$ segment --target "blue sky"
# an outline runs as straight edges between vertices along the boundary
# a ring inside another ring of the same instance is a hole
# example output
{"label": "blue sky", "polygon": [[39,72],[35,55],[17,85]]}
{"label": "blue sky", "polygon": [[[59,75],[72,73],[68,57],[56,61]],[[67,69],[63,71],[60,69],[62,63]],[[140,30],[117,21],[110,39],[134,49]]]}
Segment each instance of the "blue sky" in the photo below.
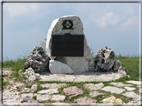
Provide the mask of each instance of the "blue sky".
{"label": "blue sky", "polygon": [[4,3],[3,6],[3,56],[5,60],[7,58],[11,59],[15,59],[19,57],[26,56],[31,52],[34,47],[40,45],[40,42],[45,40],[49,28],[53,20],[59,17],[67,15],[76,15],[80,17],[83,23],[85,36],[89,45],[94,53],[98,52],[96,51],[106,45],[114,50],[115,54],[128,55],[132,56],[134,55],[139,56],[139,47],[140,47],[139,43],[140,9],[140,3]]}

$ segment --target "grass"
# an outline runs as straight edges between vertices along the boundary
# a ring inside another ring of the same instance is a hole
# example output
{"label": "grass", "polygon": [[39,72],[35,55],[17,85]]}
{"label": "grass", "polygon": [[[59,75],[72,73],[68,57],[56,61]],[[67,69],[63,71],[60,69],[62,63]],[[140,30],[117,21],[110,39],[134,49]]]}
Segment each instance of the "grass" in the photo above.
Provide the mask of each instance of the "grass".
{"label": "grass", "polygon": [[[115,56],[116,61],[117,60],[121,60],[119,61],[123,64],[122,65],[125,69],[127,74],[131,76],[130,77],[129,79],[132,80],[139,80],[139,57],[133,56],[132,57],[128,56],[124,56],[118,55],[120,56]],[[9,69],[13,70],[12,76],[18,78],[16,79],[20,79],[21,76],[19,74],[19,70],[20,70],[24,71],[25,67],[24,63],[26,62],[26,58],[19,58],[15,60],[6,60],[6,61],[2,63],[2,67],[5,68],[11,68]],[[118,81],[124,80],[122,81],[128,80],[128,78],[126,77],[121,79]]]}
{"label": "grass", "polygon": [[[122,82],[124,83],[129,80],[139,80],[139,57],[132,56],[134,57],[127,56],[123,56],[119,55],[121,56],[117,56],[116,55],[115,60],[120,60],[120,63],[121,61],[123,67],[124,67],[127,74],[130,75],[130,78],[126,77],[121,78],[117,80],[114,81],[117,82]],[[53,81],[36,81],[38,85],[37,91],[34,92],[37,92],[43,89],[40,85],[40,84],[44,84],[46,83],[50,84],[55,83],[59,84],[60,83],[66,83],[67,85],[66,87],[62,87],[58,89],[60,93],[64,95],[63,89],[67,87],[74,86],[76,86],[82,89],[83,89],[84,93],[82,95],[70,98],[70,96],[66,96],[66,100],[63,102],[69,103],[73,103],[75,99],[77,99],[79,97],[90,97],[89,95],[89,91],[83,88],[83,84],[88,83],[86,82],[69,82]],[[24,71],[25,67],[24,64],[26,61],[26,59],[24,58],[19,58],[15,60],[8,60],[2,63],[2,67],[5,68],[10,68],[12,70],[12,74],[11,76],[17,80],[19,80],[20,81],[23,77],[19,74],[19,70],[20,70]],[[108,97],[113,94],[108,92],[104,92],[105,94],[105,96],[96,97],[92,98],[95,99],[99,101],[100,103],[101,101],[101,100]],[[128,99],[121,95],[114,94],[115,97],[120,98],[125,102],[126,102],[126,103],[130,101],[130,99]],[[35,82],[31,82],[32,83],[28,82],[30,83],[26,83],[26,87],[28,88],[32,88],[31,87]],[[9,84],[9,82],[7,81],[3,81],[3,86],[5,86]],[[110,82],[104,82],[102,83],[106,86],[109,86],[110,84]],[[136,87],[137,89],[135,91],[137,94],[139,89]],[[93,83],[95,84],[100,82],[91,82],[89,83]],[[32,97],[35,99],[36,99],[36,97]],[[99,91],[102,92],[104,91]],[[49,100],[48,102],[50,103]],[[45,103],[47,103],[46,101]]]}
{"label": "grass", "polygon": [[4,62],[0,63],[2,64],[2,68],[10,68],[12,71],[12,78],[13,76],[16,80],[20,80],[25,76],[21,76],[19,73],[19,69],[20,70],[24,71],[25,67],[24,63],[26,62],[26,58],[19,58],[15,60],[9,60],[9,59]]}
{"label": "grass", "polygon": [[120,60],[120,62],[121,62],[123,67],[124,67],[127,74],[130,75],[130,78],[128,79],[133,80],[139,80],[139,57],[133,56],[134,57],[127,56],[123,56],[119,55],[121,56],[116,56],[115,58],[116,60]]}

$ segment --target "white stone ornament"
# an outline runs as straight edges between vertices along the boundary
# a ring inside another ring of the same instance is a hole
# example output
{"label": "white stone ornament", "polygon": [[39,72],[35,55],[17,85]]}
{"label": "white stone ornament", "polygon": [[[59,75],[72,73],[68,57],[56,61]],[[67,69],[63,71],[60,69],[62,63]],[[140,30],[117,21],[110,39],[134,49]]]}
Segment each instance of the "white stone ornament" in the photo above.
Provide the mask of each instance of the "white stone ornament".
{"label": "white stone ornament", "polygon": [[50,72],[54,74],[71,74],[75,72],[67,65],[58,61],[54,60],[50,60],[49,65]]}

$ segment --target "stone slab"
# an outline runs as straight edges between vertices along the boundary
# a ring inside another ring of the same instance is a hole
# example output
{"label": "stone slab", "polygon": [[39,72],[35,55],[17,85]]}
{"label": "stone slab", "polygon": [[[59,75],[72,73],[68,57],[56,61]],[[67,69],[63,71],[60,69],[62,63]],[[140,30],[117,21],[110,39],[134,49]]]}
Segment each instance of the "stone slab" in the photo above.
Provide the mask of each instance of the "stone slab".
{"label": "stone slab", "polygon": [[85,89],[92,90],[98,90],[102,88],[103,86],[104,88],[104,84],[102,83],[95,84],[91,83],[86,83],[88,84],[84,84],[83,86]]}
{"label": "stone slab", "polygon": [[72,87],[64,88],[63,90],[65,94],[73,97],[74,96],[82,95],[83,94],[83,90],[79,88],[76,86],[70,86]]}
{"label": "stone slab", "polygon": [[47,94],[55,94],[59,93],[58,89],[48,89],[46,90],[42,90],[38,92],[36,93],[38,94],[42,94],[40,95]]}
{"label": "stone slab", "polygon": [[57,89],[55,88],[59,89],[59,88],[67,86],[67,84],[63,83],[58,84],[56,83],[49,84],[47,83],[45,84],[41,84],[41,87],[44,89]]}
{"label": "stone slab", "polygon": [[132,81],[126,81],[126,83],[136,84],[137,85],[141,85],[142,83],[141,81],[136,81],[130,80]]}
{"label": "stone slab", "polygon": [[79,98],[75,100],[75,102],[81,104],[86,103],[84,104],[96,103],[96,100],[94,100],[90,98],[86,97],[81,97],[83,98]]}
{"label": "stone slab", "polygon": [[125,87],[134,86],[131,84],[125,84],[121,82],[111,82],[110,84],[114,86],[121,87]]}
{"label": "stone slab", "polygon": [[131,87],[123,87],[128,91],[132,91],[136,89],[137,88]]}
{"label": "stone slab", "polygon": [[63,95],[52,95],[51,99],[49,100],[54,101],[64,101],[66,97]]}
{"label": "stone slab", "polygon": [[120,94],[125,91],[124,89],[116,87],[111,86],[107,86],[101,89],[101,90],[113,93],[118,94]]}
{"label": "stone slab", "polygon": [[133,98],[131,99],[137,100],[139,98],[139,94],[138,96],[135,92],[126,92],[123,94],[122,95],[128,98]]}

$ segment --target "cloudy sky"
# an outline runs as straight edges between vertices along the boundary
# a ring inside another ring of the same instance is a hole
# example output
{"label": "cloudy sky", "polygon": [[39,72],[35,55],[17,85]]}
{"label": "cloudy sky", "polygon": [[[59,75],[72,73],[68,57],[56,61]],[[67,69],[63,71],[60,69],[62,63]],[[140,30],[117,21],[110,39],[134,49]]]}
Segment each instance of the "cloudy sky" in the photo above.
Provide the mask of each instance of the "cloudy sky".
{"label": "cloudy sky", "polygon": [[11,59],[15,59],[19,57],[27,56],[32,50],[36,46],[40,45],[40,42],[45,40],[49,28],[53,20],[59,17],[67,15],[76,15],[80,17],[82,21],[84,27],[84,31],[88,44],[91,48],[95,55],[98,49],[99,49],[106,45],[107,45],[114,50],[115,54],[127,55],[134,56],[134,55],[139,56],[139,37],[140,15],[140,3],[4,3],[3,6],[3,55],[4,59],[8,58]]}

